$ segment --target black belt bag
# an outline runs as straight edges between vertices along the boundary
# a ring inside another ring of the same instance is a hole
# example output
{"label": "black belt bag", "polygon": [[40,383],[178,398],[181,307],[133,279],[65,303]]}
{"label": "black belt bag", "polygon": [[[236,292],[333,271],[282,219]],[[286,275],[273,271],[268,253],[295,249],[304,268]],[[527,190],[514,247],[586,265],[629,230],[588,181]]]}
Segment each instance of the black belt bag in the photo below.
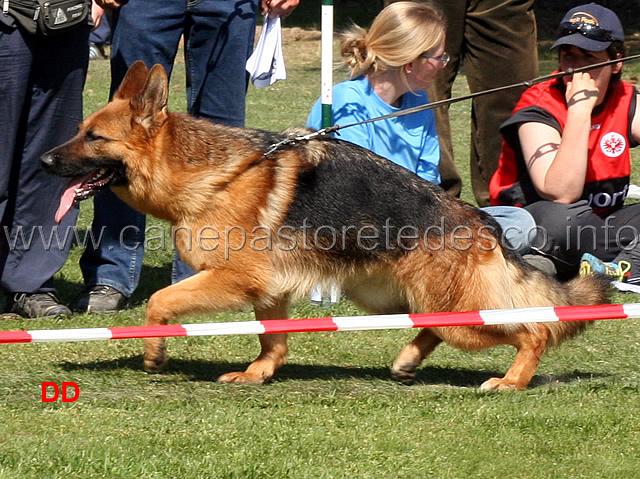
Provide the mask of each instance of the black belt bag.
{"label": "black belt bag", "polygon": [[51,35],[64,32],[86,21],[89,13],[89,4],[87,0],[1,0],[3,8],[3,13],[11,15],[26,32],[33,34]]}

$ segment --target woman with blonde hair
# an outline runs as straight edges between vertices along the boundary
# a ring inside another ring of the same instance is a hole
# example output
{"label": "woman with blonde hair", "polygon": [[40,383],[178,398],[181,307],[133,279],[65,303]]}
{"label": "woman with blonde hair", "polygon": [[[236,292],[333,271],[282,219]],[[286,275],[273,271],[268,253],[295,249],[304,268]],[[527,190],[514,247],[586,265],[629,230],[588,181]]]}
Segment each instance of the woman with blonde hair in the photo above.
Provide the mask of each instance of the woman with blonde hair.
{"label": "woman with blonde hair", "polygon": [[[424,90],[437,72],[447,64],[449,56],[444,52],[445,38],[445,23],[439,11],[429,4],[412,2],[396,2],[383,9],[374,20],[369,30],[354,25],[342,35],[341,54],[350,72],[350,79],[334,86],[332,111],[334,124],[345,125],[385,115],[399,110],[427,104],[428,100]],[[412,171],[421,177],[436,184],[440,183],[439,165],[440,153],[433,110],[426,110],[418,113],[346,128],[339,131],[339,138],[362,146]],[[321,127],[322,107],[319,99],[312,109],[307,122],[308,126],[317,129]]]}
{"label": "woman with blonde hair", "polygon": [[[443,16],[433,5],[405,1],[390,4],[379,13],[368,30],[355,25],[341,35],[341,54],[350,73],[349,79],[333,86],[332,121],[337,125],[349,125],[429,103],[425,89],[435,76],[449,61],[449,56],[445,51],[445,24]],[[366,148],[413,172],[423,179],[439,185],[441,181],[439,168],[440,150],[433,110],[424,110],[415,113],[353,126],[339,130],[339,138]],[[503,238],[512,250],[525,254],[529,251],[530,235],[535,236],[535,223],[531,215],[524,209],[508,206],[482,208],[486,212],[491,214],[503,229]],[[322,106],[320,98],[313,106],[307,121],[308,128],[320,129],[322,121]],[[319,300],[322,292],[319,285],[312,293],[312,300]],[[533,264],[542,269],[549,265]]]}

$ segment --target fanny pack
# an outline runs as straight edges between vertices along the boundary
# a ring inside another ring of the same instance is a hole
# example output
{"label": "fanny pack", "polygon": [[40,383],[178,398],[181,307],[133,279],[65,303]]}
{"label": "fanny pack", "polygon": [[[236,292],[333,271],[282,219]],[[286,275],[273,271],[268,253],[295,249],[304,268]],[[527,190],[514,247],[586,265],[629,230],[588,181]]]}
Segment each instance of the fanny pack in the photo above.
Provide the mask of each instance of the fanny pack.
{"label": "fanny pack", "polygon": [[50,35],[66,31],[86,21],[89,13],[89,3],[85,0],[2,0],[4,14],[10,14],[25,31],[32,34]]}

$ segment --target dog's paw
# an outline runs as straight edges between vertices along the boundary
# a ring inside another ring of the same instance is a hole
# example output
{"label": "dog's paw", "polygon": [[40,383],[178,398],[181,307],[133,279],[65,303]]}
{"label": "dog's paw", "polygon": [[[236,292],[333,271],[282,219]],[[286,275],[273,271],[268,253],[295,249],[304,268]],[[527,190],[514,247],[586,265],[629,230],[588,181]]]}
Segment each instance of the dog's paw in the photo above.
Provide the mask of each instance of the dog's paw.
{"label": "dog's paw", "polygon": [[267,378],[260,374],[245,372],[233,372],[222,375],[218,378],[218,382],[222,383],[245,384],[263,384],[266,382]]}
{"label": "dog's paw", "polygon": [[507,381],[503,378],[491,378],[484,382],[480,387],[480,391],[499,391],[518,390],[525,389],[512,382]]}
{"label": "dog's paw", "polygon": [[151,373],[157,372],[161,370],[166,366],[167,362],[166,346],[164,338],[147,338],[144,342],[144,357],[143,366],[145,371]]}
{"label": "dog's paw", "polygon": [[394,365],[392,368],[391,373],[392,379],[399,382],[403,384],[410,385],[414,383],[415,377],[415,368],[405,367],[401,367]]}
{"label": "dog's paw", "polygon": [[143,364],[144,370],[149,373],[153,373],[161,371],[165,367],[168,362],[166,356],[158,356],[154,358],[149,358],[145,357]]}

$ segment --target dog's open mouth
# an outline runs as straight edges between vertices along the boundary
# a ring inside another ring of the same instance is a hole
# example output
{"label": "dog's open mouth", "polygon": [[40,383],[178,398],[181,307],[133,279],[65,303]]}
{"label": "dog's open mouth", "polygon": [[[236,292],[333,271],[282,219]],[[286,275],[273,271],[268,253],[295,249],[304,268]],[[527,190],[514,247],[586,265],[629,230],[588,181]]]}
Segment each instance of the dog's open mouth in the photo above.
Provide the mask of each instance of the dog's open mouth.
{"label": "dog's open mouth", "polygon": [[115,176],[115,172],[103,168],[82,176],[73,178],[66,186],[61,198],[60,203],[55,215],[55,221],[59,223],[76,201],[81,201],[89,198],[108,186]]}

